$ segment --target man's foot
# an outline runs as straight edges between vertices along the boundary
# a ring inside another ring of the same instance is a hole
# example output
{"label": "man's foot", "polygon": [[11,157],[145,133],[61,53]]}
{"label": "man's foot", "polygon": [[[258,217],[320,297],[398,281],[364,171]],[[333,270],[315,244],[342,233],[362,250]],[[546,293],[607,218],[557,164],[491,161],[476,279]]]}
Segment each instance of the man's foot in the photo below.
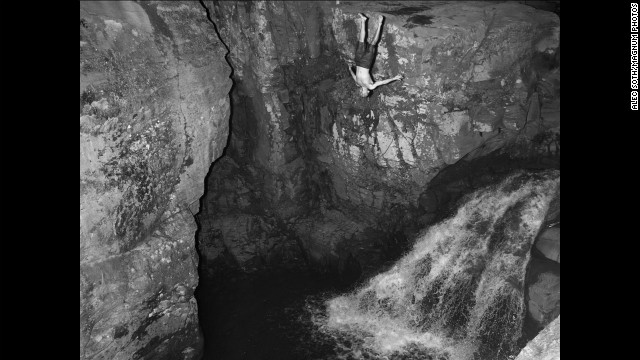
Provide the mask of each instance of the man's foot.
{"label": "man's foot", "polygon": [[384,16],[383,15],[379,15],[378,18],[381,23],[384,19]]}
{"label": "man's foot", "polygon": [[365,20],[369,19],[362,13],[360,13],[358,14],[361,20]]}

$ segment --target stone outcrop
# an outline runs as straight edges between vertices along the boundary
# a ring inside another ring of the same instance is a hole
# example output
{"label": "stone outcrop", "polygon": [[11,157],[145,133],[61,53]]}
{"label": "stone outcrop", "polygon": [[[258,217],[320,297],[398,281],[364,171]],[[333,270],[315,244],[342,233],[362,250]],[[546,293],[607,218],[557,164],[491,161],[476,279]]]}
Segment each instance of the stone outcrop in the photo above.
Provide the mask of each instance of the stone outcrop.
{"label": "stone outcrop", "polygon": [[528,287],[528,311],[533,320],[537,322],[541,329],[548,324],[560,314],[560,276],[552,272],[543,272],[538,275],[536,281]]}
{"label": "stone outcrop", "polygon": [[[512,2],[439,2],[428,5],[405,2],[263,2],[205,1],[230,52],[229,60],[234,70],[234,129],[227,154],[236,167],[223,179],[213,174],[208,181],[212,195],[205,202],[201,219],[213,219],[210,230],[204,227],[199,240],[209,261],[227,254],[243,270],[254,269],[256,249],[243,250],[247,242],[223,233],[236,218],[222,219],[222,213],[250,213],[257,222],[277,224],[300,240],[287,240],[288,258],[304,259],[311,264],[337,264],[350,252],[364,268],[391,256],[384,249],[389,242],[402,243],[412,232],[433,222],[435,209],[448,200],[438,197],[441,192],[426,194],[428,184],[442,169],[462,160],[470,161],[500,150],[511,158],[536,158],[557,163],[559,158],[559,18],[555,14]],[[346,66],[353,58],[358,28],[356,20],[360,11],[368,14],[369,39],[377,25],[377,14],[386,18],[372,75],[377,80],[404,73],[404,81],[381,86],[369,98],[361,98]],[[242,183],[249,192],[228,194],[224,182]],[[465,182],[447,193],[460,193],[469,183]],[[268,229],[257,237],[261,239],[273,238]],[[268,247],[261,246],[263,258],[268,257]],[[488,183],[481,181],[468,187],[473,188]],[[231,199],[222,205],[217,199]]]}
{"label": "stone outcrop", "polygon": [[514,360],[560,360],[560,315],[553,321],[531,341],[525,346]]}
{"label": "stone outcrop", "polygon": [[551,227],[553,228],[546,229],[539,237],[535,245],[537,249],[549,259],[560,263],[560,227]]}
{"label": "stone outcrop", "polygon": [[213,161],[220,156],[228,138],[229,98],[231,69],[225,59],[227,51],[207,17],[205,8],[198,2],[111,2],[80,2],[80,359],[197,359],[202,346],[194,290],[198,283],[198,260],[194,240],[197,225],[192,215],[199,211],[199,199],[204,192],[203,181]]}

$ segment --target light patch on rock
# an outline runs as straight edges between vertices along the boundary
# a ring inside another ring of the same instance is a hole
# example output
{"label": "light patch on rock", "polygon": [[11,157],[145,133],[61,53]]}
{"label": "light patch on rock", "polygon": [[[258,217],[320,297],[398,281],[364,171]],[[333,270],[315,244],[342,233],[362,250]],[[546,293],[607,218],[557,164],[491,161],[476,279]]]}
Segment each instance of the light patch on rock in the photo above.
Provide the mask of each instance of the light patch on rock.
{"label": "light patch on rock", "polygon": [[106,27],[106,31],[108,35],[111,39],[115,39],[117,36],[122,30],[123,26],[119,23],[113,20],[107,19],[105,20],[104,20]]}
{"label": "light patch on rock", "polygon": [[539,250],[548,258],[559,263],[560,263],[560,228],[549,228],[542,233],[539,238],[536,242],[535,247]]}
{"label": "light patch on rock", "polygon": [[158,11],[167,12],[181,11],[185,10],[190,11],[197,10],[191,7],[186,4],[181,4],[180,6],[168,7],[160,5],[156,6]]}
{"label": "light patch on rock", "polygon": [[427,127],[424,123],[420,122],[416,124],[416,135],[414,141],[415,146],[417,155],[421,158],[427,157],[430,158],[435,158],[435,150],[431,141],[427,133]]}
{"label": "light patch on rock", "polygon": [[192,352],[193,354],[196,350],[195,349],[191,347],[186,347],[182,352],[183,356],[184,354],[184,359],[190,359],[193,357]]}
{"label": "light patch on rock", "polygon": [[403,136],[399,136],[399,144],[401,152],[402,152],[402,156],[405,162],[411,165],[415,164],[415,160],[413,154],[411,150],[411,144],[408,140],[408,139]]}
{"label": "light patch on rock", "polygon": [[[283,131],[280,131],[287,126],[283,126],[288,122],[288,116],[282,116],[283,114],[279,102],[272,98],[277,95],[273,94],[271,101],[267,101],[265,104],[266,109],[272,120],[268,123],[269,129],[269,136],[271,139],[272,150],[269,154],[270,161],[275,164],[283,165],[285,163],[283,150],[285,141]],[[275,171],[285,171],[285,169],[280,166],[276,166]]]}
{"label": "light patch on rock", "polygon": [[415,81],[415,85],[420,88],[424,88],[425,87],[428,85],[428,80],[423,77],[418,77]]}
{"label": "light patch on rock", "polygon": [[378,159],[381,166],[385,166],[387,164],[381,160],[385,159],[393,161],[399,161],[397,154],[397,149],[395,144],[395,140],[393,136],[393,131],[391,127],[388,123],[388,120],[386,116],[381,116],[378,127],[377,136],[379,148],[380,156]]}
{"label": "light patch on rock", "polygon": [[103,98],[99,100],[91,103],[91,107],[93,107],[103,111],[108,109],[110,107],[106,98]]}
{"label": "light patch on rock", "polygon": [[260,91],[264,94],[270,93],[273,82],[272,80],[275,76],[275,70],[279,64],[278,65],[276,51],[271,32],[268,28],[269,21],[265,15],[266,11],[266,4],[263,2],[256,2],[256,7],[257,11],[251,13],[252,21],[257,24],[257,28],[255,32],[255,36],[261,38],[258,42],[257,53],[258,58],[262,60],[258,62],[256,74],[260,87]]}
{"label": "light patch on rock", "polygon": [[[412,86],[407,86],[407,93],[410,95],[418,95],[418,96],[423,94],[424,90],[419,88],[420,87]],[[418,80],[416,84],[416,85],[421,86],[423,86],[422,85]]]}
{"label": "light patch on rock", "polygon": [[491,79],[491,77],[489,73],[489,66],[477,65],[474,68],[473,82],[476,82],[483,81]]}
{"label": "light patch on rock", "polygon": [[428,108],[426,104],[421,103],[421,104],[418,105],[417,112],[419,114],[427,114],[428,112]]}
{"label": "light patch on rock", "polygon": [[481,132],[489,132],[493,131],[493,127],[489,124],[484,123],[480,122],[475,122],[473,125],[473,130]]}
{"label": "light patch on rock", "polygon": [[87,171],[98,171],[102,165],[100,161],[99,153],[104,152],[103,157],[107,158],[111,153],[110,149],[106,149],[106,145],[103,137],[98,137],[82,133],[80,135],[80,175]]}
{"label": "light patch on rock", "polygon": [[389,55],[387,48],[381,44],[379,44],[376,58],[377,60],[381,60],[385,62],[386,62],[387,59],[388,61]]}
{"label": "light patch on rock", "polygon": [[337,125],[335,122],[332,127],[332,133],[334,141],[334,142],[339,140],[340,134],[339,136]]}
{"label": "light patch on rock", "polygon": [[396,106],[397,105],[399,101],[405,101],[405,99],[403,97],[395,95],[391,96],[385,96],[381,94],[382,100],[388,105],[392,106]]}
{"label": "light patch on rock", "polygon": [[395,35],[395,39],[394,46],[399,47],[408,48],[414,45],[417,45],[417,41],[415,38],[396,26],[395,24],[388,24],[385,30],[390,33]]}
{"label": "light patch on rock", "polygon": [[360,156],[360,149],[359,147],[354,145],[350,145],[349,149],[349,153],[353,161],[358,161],[358,160]]}
{"label": "light patch on rock", "polygon": [[443,135],[454,136],[458,134],[463,125],[467,124],[469,120],[469,117],[466,112],[461,111],[459,112],[454,112],[448,113],[443,116],[441,121],[438,122],[438,126]]}

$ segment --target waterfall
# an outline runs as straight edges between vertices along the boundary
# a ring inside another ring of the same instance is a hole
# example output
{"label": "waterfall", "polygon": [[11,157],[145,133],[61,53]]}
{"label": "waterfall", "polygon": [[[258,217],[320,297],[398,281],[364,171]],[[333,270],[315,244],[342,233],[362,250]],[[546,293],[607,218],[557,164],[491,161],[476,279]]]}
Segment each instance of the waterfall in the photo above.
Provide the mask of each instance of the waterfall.
{"label": "waterfall", "polygon": [[465,360],[511,359],[517,352],[525,315],[524,282],[531,247],[544,221],[549,204],[559,190],[560,177],[557,169],[541,172],[516,172],[499,183],[465,196],[455,214],[423,231],[416,239],[414,247],[388,270],[370,279],[352,292],[332,298],[326,302],[326,313],[316,321],[321,331],[333,337],[339,347],[348,352],[344,359],[405,359],[409,358]]}

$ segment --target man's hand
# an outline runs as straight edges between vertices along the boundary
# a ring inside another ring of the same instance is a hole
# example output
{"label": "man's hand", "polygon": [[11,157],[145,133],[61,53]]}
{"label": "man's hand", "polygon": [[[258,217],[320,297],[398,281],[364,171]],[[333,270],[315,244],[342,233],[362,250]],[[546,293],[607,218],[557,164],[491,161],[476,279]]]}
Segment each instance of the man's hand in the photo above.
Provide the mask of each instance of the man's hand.
{"label": "man's hand", "polygon": [[404,76],[401,74],[400,74],[396,76],[392,79],[397,80],[403,80]]}

